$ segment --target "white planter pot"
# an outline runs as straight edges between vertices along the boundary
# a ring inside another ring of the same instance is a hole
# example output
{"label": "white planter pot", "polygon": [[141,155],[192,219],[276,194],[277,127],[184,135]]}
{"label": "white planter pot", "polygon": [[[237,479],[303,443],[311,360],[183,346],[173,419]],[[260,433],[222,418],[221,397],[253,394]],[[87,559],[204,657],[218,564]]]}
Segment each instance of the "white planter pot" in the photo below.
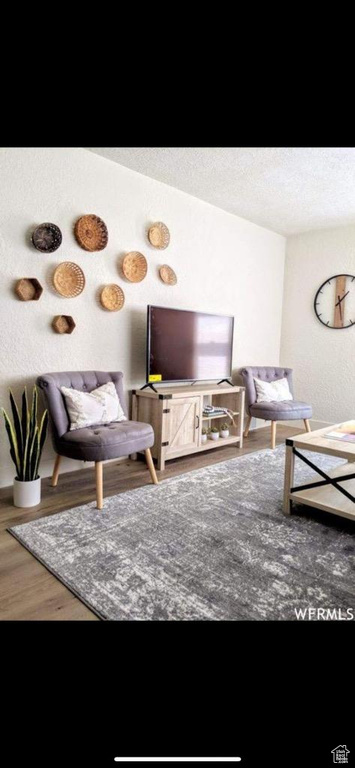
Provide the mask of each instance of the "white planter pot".
{"label": "white planter pot", "polygon": [[201,437],[201,443],[206,443],[207,441],[207,434],[202,434]]}
{"label": "white planter pot", "polygon": [[229,437],[229,430],[221,430],[220,435],[222,438],[226,438]]}
{"label": "white planter pot", "polygon": [[14,506],[22,508],[30,507],[38,505],[41,499],[41,479],[40,477],[32,481],[20,481],[14,478],[13,497]]}
{"label": "white planter pot", "polygon": [[211,432],[211,436],[210,434],[212,440],[218,440],[219,438],[219,433],[220,432],[216,433]]}

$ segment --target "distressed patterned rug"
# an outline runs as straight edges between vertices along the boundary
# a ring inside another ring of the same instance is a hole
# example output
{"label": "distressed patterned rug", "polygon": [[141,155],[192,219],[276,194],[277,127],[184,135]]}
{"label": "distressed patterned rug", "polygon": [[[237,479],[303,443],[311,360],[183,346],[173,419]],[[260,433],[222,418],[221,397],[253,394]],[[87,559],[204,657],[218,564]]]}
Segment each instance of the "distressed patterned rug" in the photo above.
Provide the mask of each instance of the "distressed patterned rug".
{"label": "distressed patterned rug", "polygon": [[[324,607],[345,610],[354,605],[355,557],[354,523],[301,506],[294,507],[294,514],[288,518],[282,514],[284,446],[274,450],[265,450],[220,463],[163,481],[159,486],[149,485],[105,499],[104,511],[95,510],[95,502],[8,529],[16,538],[80,599],[104,620],[296,620],[295,608]],[[319,454],[316,460],[324,470],[343,462]],[[296,467],[296,482],[307,479],[312,471],[302,465]]]}

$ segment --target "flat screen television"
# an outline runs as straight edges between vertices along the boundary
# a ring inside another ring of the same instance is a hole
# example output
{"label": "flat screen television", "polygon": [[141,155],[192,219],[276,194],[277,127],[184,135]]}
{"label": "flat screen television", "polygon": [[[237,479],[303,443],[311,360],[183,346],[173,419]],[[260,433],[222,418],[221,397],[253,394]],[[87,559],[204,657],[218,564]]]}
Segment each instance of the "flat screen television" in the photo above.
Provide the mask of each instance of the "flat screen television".
{"label": "flat screen television", "polygon": [[147,321],[147,381],[192,381],[230,378],[232,373],[232,354],[234,321],[233,317],[149,305]]}

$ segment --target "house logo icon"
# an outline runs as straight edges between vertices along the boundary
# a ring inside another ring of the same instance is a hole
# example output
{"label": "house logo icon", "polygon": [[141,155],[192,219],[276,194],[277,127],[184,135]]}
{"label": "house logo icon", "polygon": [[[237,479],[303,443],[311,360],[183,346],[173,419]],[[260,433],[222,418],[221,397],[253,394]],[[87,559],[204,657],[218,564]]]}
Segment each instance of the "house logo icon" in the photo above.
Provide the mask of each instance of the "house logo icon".
{"label": "house logo icon", "polygon": [[339,745],[339,746],[332,750],[330,751],[333,755],[333,763],[338,764],[347,764],[348,762],[348,755],[351,751],[347,749],[346,745]]}

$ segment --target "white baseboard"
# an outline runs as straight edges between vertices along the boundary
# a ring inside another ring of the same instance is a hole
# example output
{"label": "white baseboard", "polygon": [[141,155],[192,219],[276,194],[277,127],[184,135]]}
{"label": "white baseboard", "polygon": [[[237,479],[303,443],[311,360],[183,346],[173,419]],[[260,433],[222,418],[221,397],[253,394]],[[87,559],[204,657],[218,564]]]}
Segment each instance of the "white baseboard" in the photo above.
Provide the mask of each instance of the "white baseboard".
{"label": "white baseboard", "polygon": [[[73,472],[87,468],[94,468],[96,462],[86,461],[88,462],[70,459],[63,457],[60,466],[60,474],[67,472]],[[53,460],[47,459],[41,462],[40,471],[40,476],[44,478],[52,476],[55,456],[53,452]],[[129,457],[127,456],[114,459],[106,460],[105,465],[124,462]]]}
{"label": "white baseboard", "polygon": [[[311,432],[325,427],[330,426],[335,423],[333,422],[323,421],[314,419],[309,419],[311,430]],[[296,429],[295,430],[304,428],[304,424],[303,420],[289,420],[287,421],[281,421],[277,423]],[[259,419],[253,417],[251,421],[250,430],[270,426],[271,421],[266,421]]]}
{"label": "white baseboard", "polygon": [[271,421],[267,421],[253,417],[251,421],[250,428],[250,430],[252,430],[270,426]]}
{"label": "white baseboard", "polygon": [[[313,431],[327,427],[335,423],[331,422],[314,419],[309,419],[311,431]],[[304,428],[304,424],[303,420],[291,420],[289,421],[279,422],[284,425],[292,427],[296,429],[300,429]]]}
{"label": "white baseboard", "polygon": [[[94,467],[94,462],[86,462],[62,457],[62,460],[60,464],[60,469],[59,476],[65,472],[75,473],[77,470]],[[55,457],[55,453],[53,451],[53,459],[47,458],[41,461],[40,468],[40,474],[41,478],[51,477],[53,470]],[[10,465],[9,469],[2,474],[0,487],[9,487],[13,485],[14,473]],[[111,464],[118,464],[127,460],[129,456],[127,456],[105,461],[104,465]]]}

